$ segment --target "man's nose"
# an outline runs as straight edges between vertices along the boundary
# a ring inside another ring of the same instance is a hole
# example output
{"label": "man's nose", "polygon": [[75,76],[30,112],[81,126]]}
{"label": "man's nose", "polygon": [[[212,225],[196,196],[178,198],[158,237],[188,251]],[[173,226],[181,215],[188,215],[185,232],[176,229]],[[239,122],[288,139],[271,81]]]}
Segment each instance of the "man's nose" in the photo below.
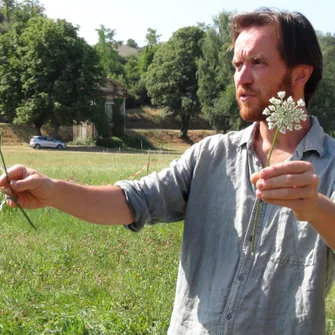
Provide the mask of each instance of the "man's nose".
{"label": "man's nose", "polygon": [[252,71],[250,67],[248,65],[244,64],[239,70],[235,72],[235,77],[234,75],[236,87],[245,85],[252,84],[253,80]]}

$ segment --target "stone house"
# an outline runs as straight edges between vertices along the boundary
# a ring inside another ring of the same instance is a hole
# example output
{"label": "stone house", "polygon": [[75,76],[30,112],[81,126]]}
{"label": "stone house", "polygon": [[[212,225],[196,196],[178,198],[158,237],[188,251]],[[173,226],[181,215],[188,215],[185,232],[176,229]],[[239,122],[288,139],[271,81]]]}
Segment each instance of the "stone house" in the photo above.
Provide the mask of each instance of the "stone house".
{"label": "stone house", "polygon": [[[113,108],[116,99],[122,99],[122,103],[120,109],[121,114],[125,117],[126,111],[126,107],[127,89],[117,82],[111,78],[106,78],[105,86],[101,87],[101,89],[105,98],[105,112],[107,116],[107,124],[110,136],[114,135],[113,134]],[[84,141],[90,139],[94,139],[98,137],[98,133],[96,127],[91,123],[85,122],[78,125],[73,125],[73,140],[80,140]]]}

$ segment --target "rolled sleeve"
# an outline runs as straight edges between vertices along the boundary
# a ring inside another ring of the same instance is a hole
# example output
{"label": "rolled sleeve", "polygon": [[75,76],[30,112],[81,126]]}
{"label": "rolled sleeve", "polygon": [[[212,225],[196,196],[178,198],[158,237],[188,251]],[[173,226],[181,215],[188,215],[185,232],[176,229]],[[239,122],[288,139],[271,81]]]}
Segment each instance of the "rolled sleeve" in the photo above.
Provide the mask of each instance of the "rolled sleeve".
{"label": "rolled sleeve", "polygon": [[123,180],[114,184],[119,187],[124,191],[126,199],[130,207],[134,218],[134,222],[126,227],[135,232],[140,231],[146,223],[151,224],[159,222],[174,222],[184,219],[185,211],[195,163],[195,145],[183,154],[181,158],[172,162],[169,168],[164,169],[158,173],[154,172],[149,175],[138,180],[133,181]]}

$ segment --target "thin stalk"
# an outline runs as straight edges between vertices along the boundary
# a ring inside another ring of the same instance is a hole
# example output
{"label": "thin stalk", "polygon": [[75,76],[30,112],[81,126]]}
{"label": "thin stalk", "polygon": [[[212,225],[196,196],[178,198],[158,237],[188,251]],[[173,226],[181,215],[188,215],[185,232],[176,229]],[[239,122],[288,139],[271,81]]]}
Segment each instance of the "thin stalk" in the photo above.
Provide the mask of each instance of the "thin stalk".
{"label": "thin stalk", "polygon": [[1,160],[6,176],[9,187],[11,190],[12,194],[10,196],[6,191],[2,190],[3,194],[4,193],[13,201],[20,210],[30,225],[36,230],[38,230],[37,229],[31,220],[22,207],[19,203],[17,198],[14,193],[10,185],[10,179],[8,174],[6,165],[2,152],[2,136],[0,132],[0,154]]}
{"label": "thin stalk", "polygon": [[[255,247],[255,239],[256,231],[258,223],[258,220],[260,208],[260,199],[257,199],[256,211],[254,223],[253,228],[252,240],[252,244],[251,249],[252,255],[254,255]],[[272,155],[274,147],[276,143],[279,133],[279,128],[277,128],[272,143],[269,155],[267,159],[265,168],[269,166],[270,164],[270,159]]]}

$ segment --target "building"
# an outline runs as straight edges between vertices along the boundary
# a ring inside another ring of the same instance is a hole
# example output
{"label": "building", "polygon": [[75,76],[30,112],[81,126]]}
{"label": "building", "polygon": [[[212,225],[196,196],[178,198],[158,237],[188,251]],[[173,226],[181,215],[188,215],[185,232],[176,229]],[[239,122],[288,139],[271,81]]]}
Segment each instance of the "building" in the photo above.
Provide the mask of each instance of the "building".
{"label": "building", "polygon": [[[107,78],[104,86],[101,87],[101,89],[105,98],[105,111],[107,118],[107,125],[110,136],[113,136],[113,129],[115,125],[115,122],[113,122],[113,108],[117,99],[122,99],[120,110],[121,114],[125,117],[126,111],[126,107],[127,89],[117,82],[111,78]],[[90,139],[96,139],[99,135],[95,126],[89,122],[85,122],[78,125],[73,125],[73,140],[77,140],[84,141]]]}

